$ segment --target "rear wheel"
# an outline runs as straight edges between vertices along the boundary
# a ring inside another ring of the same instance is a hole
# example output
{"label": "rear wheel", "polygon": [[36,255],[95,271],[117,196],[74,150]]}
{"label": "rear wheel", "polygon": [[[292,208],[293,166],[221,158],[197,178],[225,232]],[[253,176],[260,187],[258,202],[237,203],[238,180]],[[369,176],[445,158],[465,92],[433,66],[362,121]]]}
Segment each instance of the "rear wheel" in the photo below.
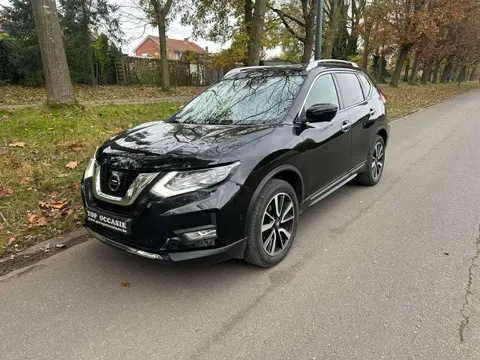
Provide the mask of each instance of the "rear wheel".
{"label": "rear wheel", "polygon": [[370,149],[367,160],[367,165],[365,170],[357,176],[357,182],[362,185],[373,186],[377,184],[380,180],[383,173],[384,168],[385,164],[385,142],[382,137],[377,135],[374,142],[373,147]]}
{"label": "rear wheel", "polygon": [[248,221],[247,231],[248,231],[247,247],[245,253],[245,260],[250,263],[262,267],[271,267],[282,261],[289,251],[295,238],[298,220],[298,202],[295,191],[290,184],[282,180],[271,179],[264,187],[253,204]]}

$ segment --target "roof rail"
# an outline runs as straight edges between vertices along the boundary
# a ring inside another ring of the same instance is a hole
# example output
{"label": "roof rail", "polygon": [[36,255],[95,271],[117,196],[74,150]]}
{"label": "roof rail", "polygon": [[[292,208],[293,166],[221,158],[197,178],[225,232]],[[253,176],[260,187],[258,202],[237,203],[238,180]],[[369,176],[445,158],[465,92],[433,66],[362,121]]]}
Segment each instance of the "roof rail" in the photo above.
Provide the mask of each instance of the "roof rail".
{"label": "roof rail", "polygon": [[319,66],[320,64],[325,63],[325,64],[332,63],[332,64],[337,63],[351,66],[355,68],[358,68],[358,65],[356,63],[348,61],[335,59],[322,59],[320,60],[315,60],[309,63],[306,70],[309,71]]}
{"label": "roof rail", "polygon": [[225,77],[236,74],[244,70],[254,68],[259,68],[263,66],[250,66],[248,67],[243,67],[235,68],[231,70],[224,75],[224,77]]}

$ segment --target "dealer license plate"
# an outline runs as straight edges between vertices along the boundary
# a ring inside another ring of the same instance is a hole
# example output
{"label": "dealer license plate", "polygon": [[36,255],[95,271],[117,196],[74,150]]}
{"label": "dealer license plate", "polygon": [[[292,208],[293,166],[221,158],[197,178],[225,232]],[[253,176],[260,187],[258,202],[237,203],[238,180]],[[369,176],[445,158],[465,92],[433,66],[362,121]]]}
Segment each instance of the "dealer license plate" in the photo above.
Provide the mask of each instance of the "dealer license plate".
{"label": "dealer license plate", "polygon": [[129,219],[113,215],[109,213],[96,209],[88,208],[86,211],[87,217],[87,221],[101,226],[112,230],[118,232],[129,235],[131,231],[131,219]]}

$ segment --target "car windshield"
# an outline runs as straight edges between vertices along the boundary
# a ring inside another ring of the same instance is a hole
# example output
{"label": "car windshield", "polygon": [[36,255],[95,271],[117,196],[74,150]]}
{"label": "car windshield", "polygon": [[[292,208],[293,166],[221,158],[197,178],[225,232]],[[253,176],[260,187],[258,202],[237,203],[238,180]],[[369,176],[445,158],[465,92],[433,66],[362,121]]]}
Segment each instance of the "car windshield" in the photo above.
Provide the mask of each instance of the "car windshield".
{"label": "car windshield", "polygon": [[257,71],[245,74],[245,76],[222,80],[201,94],[179,111],[171,121],[175,122],[192,124],[255,125],[271,125],[279,123],[289,110],[295,98],[304,79],[298,71]]}

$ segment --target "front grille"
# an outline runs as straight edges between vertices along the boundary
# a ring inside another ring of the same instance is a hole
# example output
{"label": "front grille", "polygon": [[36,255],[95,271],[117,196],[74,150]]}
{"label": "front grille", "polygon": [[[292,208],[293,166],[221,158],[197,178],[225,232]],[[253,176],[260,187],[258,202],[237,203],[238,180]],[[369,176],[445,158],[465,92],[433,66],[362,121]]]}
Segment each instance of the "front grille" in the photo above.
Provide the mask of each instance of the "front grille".
{"label": "front grille", "polygon": [[100,188],[103,193],[109,195],[118,197],[122,197],[125,195],[129,188],[137,177],[139,173],[132,171],[118,170],[114,170],[103,165],[100,169]]}
{"label": "front grille", "polygon": [[118,205],[102,201],[96,200],[95,199],[94,206],[95,206],[103,210],[114,213],[114,214],[125,215],[129,215],[131,210],[131,206],[126,206]]}

